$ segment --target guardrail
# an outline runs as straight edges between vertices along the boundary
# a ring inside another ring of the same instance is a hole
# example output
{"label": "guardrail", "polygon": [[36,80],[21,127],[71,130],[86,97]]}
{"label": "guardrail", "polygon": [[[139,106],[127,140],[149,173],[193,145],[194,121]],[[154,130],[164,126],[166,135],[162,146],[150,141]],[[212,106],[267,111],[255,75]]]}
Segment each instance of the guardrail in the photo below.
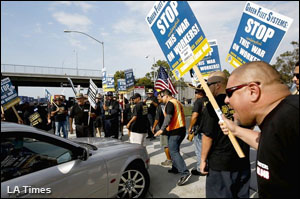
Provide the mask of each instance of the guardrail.
{"label": "guardrail", "polygon": [[50,75],[61,75],[76,76],[80,76],[99,77],[97,78],[102,77],[102,72],[101,70],[87,69],[83,69],[65,68],[52,67],[38,66],[26,65],[6,64],[1,64],[1,72],[3,73],[30,74]]}

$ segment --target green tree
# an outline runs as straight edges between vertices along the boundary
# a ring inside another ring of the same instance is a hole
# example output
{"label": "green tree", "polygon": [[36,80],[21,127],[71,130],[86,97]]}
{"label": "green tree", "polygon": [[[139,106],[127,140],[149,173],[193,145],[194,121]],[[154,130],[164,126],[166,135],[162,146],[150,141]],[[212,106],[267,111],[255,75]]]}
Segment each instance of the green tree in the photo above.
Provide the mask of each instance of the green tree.
{"label": "green tree", "polygon": [[147,77],[153,80],[154,74],[156,79],[159,71],[160,66],[161,67],[163,67],[166,71],[168,75],[175,87],[178,85],[178,86],[182,85],[186,85],[184,84],[184,80],[185,79],[181,78],[177,81],[176,81],[175,77],[172,72],[167,61],[163,60],[159,60],[154,64],[152,65],[151,70],[152,70],[151,72],[146,74],[146,78]]}
{"label": "green tree", "polygon": [[118,79],[125,79],[125,75],[124,71],[117,71],[114,75],[114,85],[116,92],[118,88],[118,87],[117,83]]}
{"label": "green tree", "polygon": [[137,86],[145,86],[145,88],[153,88],[153,82],[148,77],[145,77],[137,79],[136,83],[134,84]]}
{"label": "green tree", "polygon": [[281,79],[282,81],[290,87],[291,87],[292,83],[293,73],[295,65],[296,62],[299,61],[299,42],[293,41],[292,40],[291,44],[293,47],[294,48],[293,51],[287,51],[281,54],[276,59],[276,63],[273,65],[271,66],[273,67],[280,73]]}

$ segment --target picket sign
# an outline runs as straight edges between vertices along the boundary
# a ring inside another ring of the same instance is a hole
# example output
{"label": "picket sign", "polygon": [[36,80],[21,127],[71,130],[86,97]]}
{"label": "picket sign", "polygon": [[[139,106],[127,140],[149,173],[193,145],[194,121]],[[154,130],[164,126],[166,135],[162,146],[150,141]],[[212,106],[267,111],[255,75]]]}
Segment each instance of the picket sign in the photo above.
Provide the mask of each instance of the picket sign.
{"label": "picket sign", "polygon": [[[222,121],[222,112],[206,83],[197,65],[211,50],[211,48],[205,35],[192,10],[187,1],[156,1],[152,8],[145,19],[149,27],[152,31],[158,42],[167,60],[171,70],[177,80],[193,68],[211,103],[220,121]],[[233,134],[230,132],[228,135],[231,142],[239,157],[242,158],[245,156]]]}
{"label": "picket sign", "polygon": [[[202,75],[197,65],[196,64],[193,68],[198,78],[198,79],[203,87],[203,88],[217,115],[220,121],[220,122],[224,122],[222,118],[222,112],[219,107],[207,84]],[[244,158],[245,156],[241,148],[234,135],[229,130],[228,136],[235,150],[240,158]]]}

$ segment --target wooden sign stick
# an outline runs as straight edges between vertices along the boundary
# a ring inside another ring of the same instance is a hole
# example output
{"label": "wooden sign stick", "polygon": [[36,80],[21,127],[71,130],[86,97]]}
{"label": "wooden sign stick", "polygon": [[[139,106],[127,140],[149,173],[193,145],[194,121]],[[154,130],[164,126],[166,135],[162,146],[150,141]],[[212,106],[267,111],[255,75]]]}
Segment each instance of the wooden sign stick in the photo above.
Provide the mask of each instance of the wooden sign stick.
{"label": "wooden sign stick", "polygon": [[23,124],[23,121],[16,110],[13,104],[12,108],[14,112],[18,119],[18,123],[20,120]]}
{"label": "wooden sign stick", "polygon": [[[200,82],[203,87],[205,92],[215,111],[218,117],[221,122],[224,122],[222,118],[222,112],[219,107],[207,84],[204,79],[197,65],[196,64],[193,68]],[[237,153],[240,158],[244,158],[245,156],[238,143],[234,135],[229,130],[229,134],[228,135],[230,140],[233,145],[233,146]]]}

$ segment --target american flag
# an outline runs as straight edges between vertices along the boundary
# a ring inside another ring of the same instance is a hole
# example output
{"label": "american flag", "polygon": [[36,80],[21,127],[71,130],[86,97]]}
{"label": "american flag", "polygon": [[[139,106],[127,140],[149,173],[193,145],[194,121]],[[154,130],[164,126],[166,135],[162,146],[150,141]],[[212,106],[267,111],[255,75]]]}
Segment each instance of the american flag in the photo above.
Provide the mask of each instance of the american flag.
{"label": "american flag", "polygon": [[163,67],[160,67],[159,70],[158,76],[156,82],[155,80],[155,84],[154,88],[158,91],[160,91],[166,89],[170,90],[172,93],[174,95],[178,93],[175,88],[170,79],[167,73]]}

